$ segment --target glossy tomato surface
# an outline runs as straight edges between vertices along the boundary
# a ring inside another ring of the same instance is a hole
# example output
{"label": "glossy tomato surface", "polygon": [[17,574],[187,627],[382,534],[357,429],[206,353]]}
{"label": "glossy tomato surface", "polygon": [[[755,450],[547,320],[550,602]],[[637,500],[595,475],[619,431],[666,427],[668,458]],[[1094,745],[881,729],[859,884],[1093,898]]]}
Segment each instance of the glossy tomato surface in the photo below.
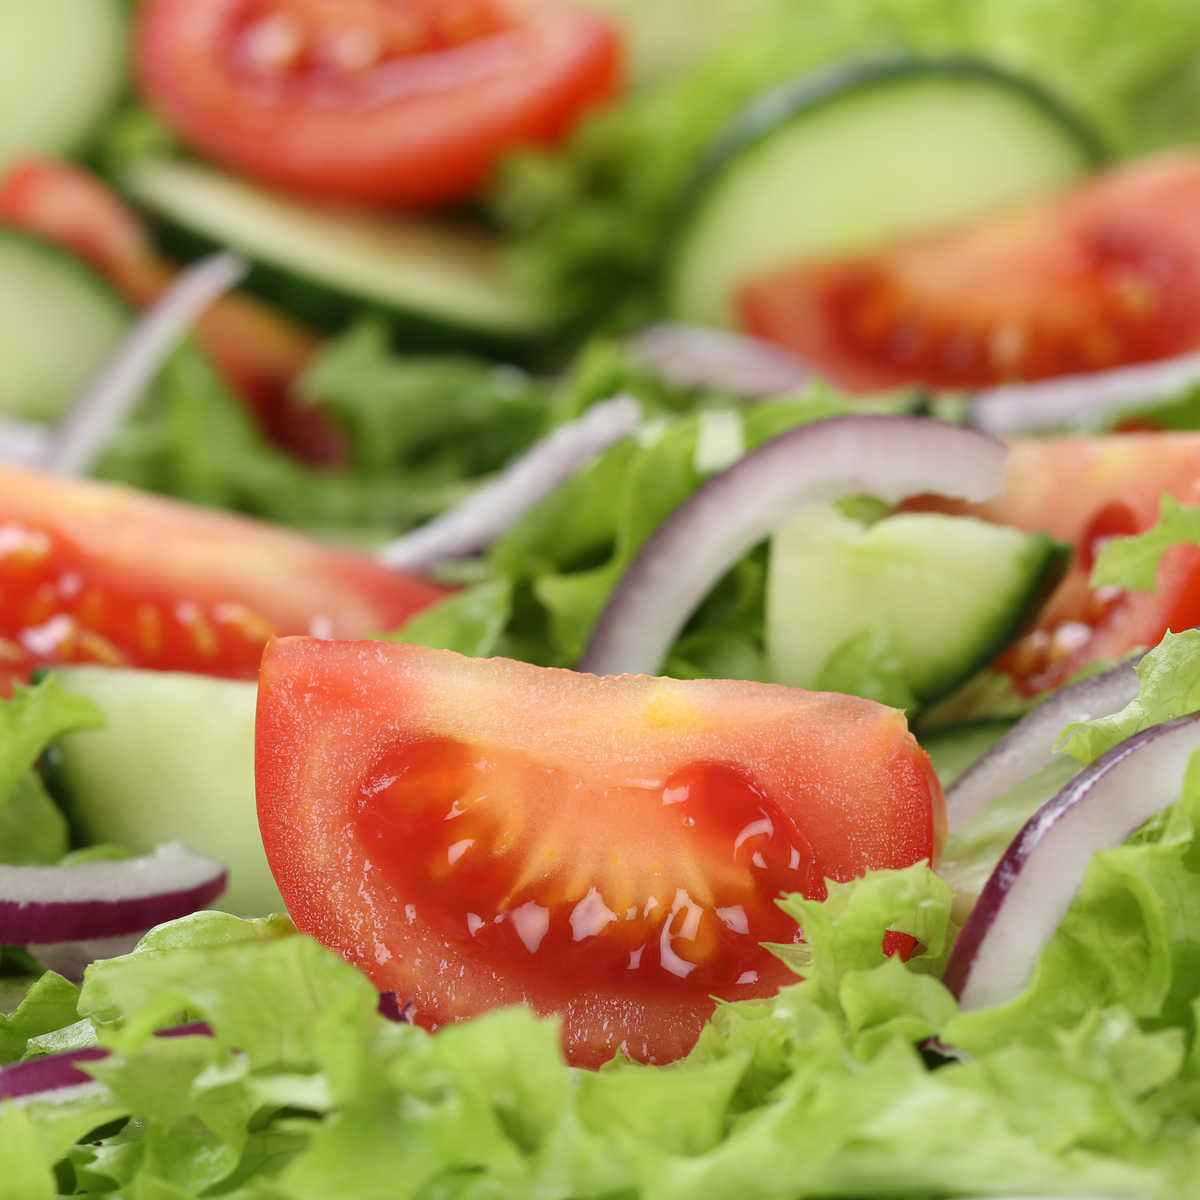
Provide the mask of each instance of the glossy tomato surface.
{"label": "glossy tomato surface", "polygon": [[396,627],[445,593],[424,579],[384,569],[367,558],[255,521],[191,507],[122,488],[5,467],[0,470],[0,662],[6,680],[45,663],[92,662],[254,678],[264,644],[275,634],[310,633],[325,636],[359,636]]}
{"label": "glossy tomato surface", "polygon": [[1141,532],[1155,525],[1164,491],[1186,504],[1200,503],[1200,433],[1155,433],[1012,440],[1003,491],[985,504],[967,505],[923,498],[909,506],[970,513],[993,522],[1047,532],[1075,548],[1066,576],[1047,602],[1034,627],[1019,638],[994,665],[1012,677],[1022,692],[1030,695],[1060,685],[1091,662],[1121,659],[1139,646],[1154,646],[1168,630],[1176,631],[1200,624],[1200,546],[1182,545],[1169,549],[1160,567],[1157,593],[1133,593],[1114,587],[1091,588],[1089,578],[1098,548],[1107,538]]}
{"label": "glossy tomato surface", "polygon": [[219,162],[277,185],[327,197],[417,206],[465,199],[479,190],[502,155],[519,145],[556,143],[588,108],[613,94],[619,81],[622,54],[614,29],[603,17],[555,0],[204,0],[147,0],[139,9],[135,51],[137,74],[145,96],[187,141]]}
{"label": "glossy tomato surface", "polygon": [[269,861],[295,923],[358,965],[381,988],[415,1000],[417,1021],[431,1029],[495,1006],[525,1001],[542,1013],[562,1013],[566,1052],[577,1064],[596,1065],[622,1050],[645,1062],[672,1060],[690,1049],[717,996],[733,999],[767,995],[794,977],[759,943],[796,940],[797,928],[773,903],[784,892],[824,895],[824,882],[935,857],[945,817],[939,785],[899,712],[865,700],[752,683],[595,676],[391,643],[327,642],[294,638],[272,642],[263,658],[256,729],[256,783],[261,831]]}
{"label": "glossy tomato surface", "polygon": [[1094,371],[1169,356],[1200,346],[1200,156],[1189,153],[1158,157],[1113,170],[1074,190],[968,226],[902,241],[878,253],[827,262],[782,265],[778,273],[747,283],[737,302],[747,330],[796,350],[846,387],[868,390],[916,382],[949,389]]}
{"label": "glossy tomato surface", "polygon": [[[157,300],[172,282],[178,269],[157,253],[139,216],[101,180],[74,164],[39,158],[25,158],[9,164],[0,176],[0,223],[28,232],[81,258],[103,277],[131,306],[144,307]],[[268,436],[307,460],[326,465],[340,464],[348,457],[344,435],[325,414],[293,393],[292,385],[311,360],[320,343],[314,335],[271,306],[247,296],[230,294],[217,301],[199,318],[193,335],[228,382],[248,403]]]}

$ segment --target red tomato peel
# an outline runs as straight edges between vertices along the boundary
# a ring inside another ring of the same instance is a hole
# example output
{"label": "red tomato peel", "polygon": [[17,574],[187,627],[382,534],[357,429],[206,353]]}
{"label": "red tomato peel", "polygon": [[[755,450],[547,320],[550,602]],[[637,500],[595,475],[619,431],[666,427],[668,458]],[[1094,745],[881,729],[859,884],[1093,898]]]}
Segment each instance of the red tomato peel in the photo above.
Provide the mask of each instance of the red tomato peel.
{"label": "red tomato peel", "polygon": [[1139,646],[1154,646],[1167,633],[1200,625],[1200,547],[1183,545],[1169,549],[1160,567],[1156,592],[1134,593],[1114,587],[1091,588],[1090,576],[1097,550],[1107,538],[1143,532],[1157,523],[1162,493],[1169,493],[1185,505],[1200,502],[1200,434],[1166,432],[1150,434],[1114,434],[1101,437],[1073,436],[1011,440],[1004,489],[991,500],[975,506],[926,497],[904,507],[968,514],[1030,531],[1043,530],[1076,548],[1067,572],[1032,626],[997,659],[995,667],[1010,676],[1023,695],[1034,695],[1062,684],[1092,662],[1122,659]]}
{"label": "red tomato peel", "polygon": [[264,847],[296,924],[361,967],[380,989],[415,999],[417,1021],[431,1028],[504,1004],[526,1001],[541,1013],[561,1013],[566,1054],[579,1065],[597,1065],[621,1050],[643,1061],[667,1061],[688,1052],[719,996],[732,999],[769,995],[794,977],[760,942],[796,940],[798,929],[773,903],[784,892],[824,896],[825,882],[936,857],[944,824],[941,788],[898,712],[861,699],[742,682],[600,677],[390,643],[333,643],[293,638],[272,642],[263,657],[256,731],[256,785]]}
{"label": "red tomato peel", "polygon": [[277,633],[309,633],[348,636],[395,628],[446,593],[422,578],[384,569],[368,558],[255,521],[195,508],[121,488],[0,467],[0,677],[6,681],[48,663],[92,662],[254,678],[264,644]]}
{"label": "red tomato peel", "polygon": [[1200,155],[1179,152],[1108,171],[1074,190],[949,230],[908,238],[874,253],[821,262],[785,265],[768,276],[748,282],[738,297],[739,310],[746,330],[798,352],[846,387],[868,390],[918,383],[941,388],[976,388],[1012,380],[1032,380],[1166,358],[1200,346]]}
{"label": "red tomato peel", "polygon": [[279,186],[321,196],[385,204],[428,205],[465,200],[480,189],[503,154],[521,145],[548,145],[559,141],[588,109],[615,93],[621,74],[621,47],[613,26],[594,12],[547,0],[235,0],[150,0],[139,7],[135,38],[136,71],[144,94],[186,140],[215,160]]}

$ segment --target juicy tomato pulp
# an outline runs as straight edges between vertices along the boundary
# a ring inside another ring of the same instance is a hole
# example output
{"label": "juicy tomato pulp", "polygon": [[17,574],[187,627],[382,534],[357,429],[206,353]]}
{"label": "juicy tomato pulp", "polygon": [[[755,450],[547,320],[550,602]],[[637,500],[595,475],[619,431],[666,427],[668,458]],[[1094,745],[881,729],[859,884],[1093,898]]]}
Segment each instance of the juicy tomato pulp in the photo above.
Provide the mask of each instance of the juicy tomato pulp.
{"label": "juicy tomato pulp", "polygon": [[1060,685],[1091,662],[1123,658],[1137,646],[1154,646],[1168,630],[1176,631],[1200,624],[1200,547],[1180,544],[1167,552],[1160,568],[1156,593],[1134,593],[1113,587],[1091,588],[1089,580],[1096,553],[1106,539],[1145,531],[1157,521],[1161,497],[1165,491],[1187,505],[1200,502],[1200,434],[1163,433],[1064,437],[1011,441],[1004,488],[995,498],[974,506],[924,497],[905,506],[976,515],[987,520],[1028,530],[1043,530],[1076,548],[1066,575],[1043,608],[1034,627],[1020,637],[993,665],[1012,677],[1021,692],[1029,696]]}
{"label": "juicy tomato pulp", "polygon": [[947,389],[1094,371],[1171,356],[1200,346],[1200,155],[1177,153],[1114,170],[1077,189],[965,227],[903,241],[881,251],[847,259],[785,267],[776,274],[748,283],[739,296],[739,310],[747,330],[799,352],[847,387],[867,390],[916,383]]}
{"label": "juicy tomato pulp", "polygon": [[421,579],[386,570],[366,558],[248,520],[197,509],[115,487],[57,478],[5,467],[0,474],[0,680],[7,683],[44,663],[92,662],[254,678],[264,644],[276,633],[316,633],[328,636],[355,636],[395,627],[442,596],[442,590]]}
{"label": "juicy tomato pulp", "polygon": [[[131,305],[144,308],[158,299],[174,279],[177,268],[155,252],[143,222],[103,182],[75,165],[33,158],[11,163],[0,178],[0,221],[50,242],[88,262]],[[291,386],[318,350],[318,339],[284,315],[256,299],[235,294],[218,299],[196,323],[195,337],[223,376],[246,401],[269,437],[311,462],[332,466],[346,461],[348,451],[344,435],[323,412],[295,395]]]}
{"label": "juicy tomato pulp", "polygon": [[148,0],[139,10],[135,52],[138,75],[145,95],[186,140],[220,162],[279,185],[325,196],[385,203],[430,204],[464,199],[477,192],[502,154],[521,144],[551,144],[564,136],[586,109],[614,93],[620,76],[620,48],[614,29],[597,14],[547,0],[177,0]]}
{"label": "juicy tomato pulp", "polygon": [[771,994],[794,976],[759,943],[796,940],[798,929],[773,903],[782,892],[824,895],[825,882],[936,857],[944,818],[940,787],[899,713],[865,700],[742,682],[598,677],[391,643],[332,643],[292,638],[271,643],[263,658],[256,729],[256,792],[266,853],[295,923],[360,966],[379,988],[415,1000],[417,1021],[431,1028],[503,1004],[521,1002],[564,1018],[564,1045],[573,1062],[595,1066],[622,1049],[641,1060],[664,1061],[687,1053],[718,997],[743,998]]}

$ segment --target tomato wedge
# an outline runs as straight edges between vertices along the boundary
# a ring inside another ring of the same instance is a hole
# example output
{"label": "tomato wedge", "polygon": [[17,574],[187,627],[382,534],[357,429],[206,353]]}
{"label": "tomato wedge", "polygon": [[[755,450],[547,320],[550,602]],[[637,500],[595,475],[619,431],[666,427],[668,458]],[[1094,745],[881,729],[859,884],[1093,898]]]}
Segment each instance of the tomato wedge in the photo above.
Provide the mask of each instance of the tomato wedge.
{"label": "tomato wedge", "polygon": [[358,636],[395,627],[446,593],[425,579],[384,569],[369,559],[259,522],[195,508],[121,488],[3,466],[0,471],[0,674],[6,682],[44,663],[95,662],[254,678],[264,644],[276,633],[313,633],[329,636]]}
{"label": "tomato wedge", "polygon": [[1200,155],[1180,152],[1109,171],[1079,188],[966,227],[902,241],[878,253],[826,262],[785,266],[777,273],[747,283],[737,300],[747,330],[799,352],[846,387],[866,390],[915,383],[944,388],[967,388],[1097,370],[1170,356],[1200,346]]}
{"label": "tomato wedge", "polygon": [[[0,221],[38,236],[87,261],[131,305],[142,308],[154,302],[170,284],[178,269],[155,251],[142,220],[100,180],[75,165],[46,159],[28,158],[10,164],[0,179]],[[280,312],[253,298],[232,293],[218,301],[199,319],[193,334],[228,382],[247,401],[268,436],[312,463],[335,465],[345,461],[348,453],[344,435],[320,410],[296,398],[291,386],[318,349],[318,338]]]}
{"label": "tomato wedge", "polygon": [[415,1000],[417,1021],[431,1029],[499,1005],[526,1001],[540,1012],[562,1014],[564,1049],[575,1064],[597,1065],[622,1050],[643,1061],[665,1061],[687,1053],[718,997],[739,998],[768,995],[793,976],[759,942],[795,940],[797,928],[772,902],[783,892],[824,895],[824,882],[935,857],[945,823],[940,787],[899,712],[862,699],[751,683],[595,676],[391,643],[329,642],[292,638],[272,642],[263,657],[256,729],[256,783],[260,824],[268,860],[296,924],[358,965],[381,988]]}
{"label": "tomato wedge", "polygon": [[550,0],[204,0],[149,0],[139,7],[135,51],[137,72],[144,94],[186,140],[217,161],[277,185],[322,196],[392,204],[421,205],[461,200],[479,191],[501,155],[519,145],[554,143],[562,138],[585,111],[617,90],[621,66],[620,46],[613,25],[595,13]]}
{"label": "tomato wedge", "polygon": [[1139,646],[1154,646],[1168,630],[1176,631],[1200,624],[1200,547],[1182,544],[1169,550],[1160,567],[1157,593],[1132,593],[1115,587],[1091,588],[1089,578],[1099,545],[1109,537],[1142,532],[1155,524],[1164,491],[1186,504],[1200,503],[1200,434],[1178,433],[1126,434],[1099,437],[1073,436],[1011,441],[1003,492],[983,504],[968,505],[924,497],[905,506],[974,515],[1027,530],[1043,530],[1076,547],[1068,572],[1042,610],[1034,627],[1018,639],[994,665],[1012,677],[1021,693],[1031,695],[1058,686],[1092,662],[1121,659]]}

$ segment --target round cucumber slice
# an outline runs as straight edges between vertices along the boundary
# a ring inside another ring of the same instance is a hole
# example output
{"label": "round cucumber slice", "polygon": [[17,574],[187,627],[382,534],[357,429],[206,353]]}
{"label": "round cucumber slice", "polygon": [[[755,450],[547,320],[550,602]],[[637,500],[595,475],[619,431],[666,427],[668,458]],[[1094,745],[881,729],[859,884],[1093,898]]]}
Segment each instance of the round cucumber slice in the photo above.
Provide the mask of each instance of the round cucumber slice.
{"label": "round cucumber slice", "polygon": [[925,60],[906,58],[853,64],[803,78],[761,98],[741,114],[714,147],[688,190],[665,265],[666,308],[676,319],[728,327],[735,325],[734,299],[739,286],[765,272],[800,260],[861,250],[899,234],[950,223],[1059,187],[1087,172],[1105,156],[1100,142],[1083,121],[1036,84],[986,63],[969,59]]}
{"label": "round cucumber slice", "polygon": [[110,355],[126,331],[132,318],[123,303],[102,281],[72,257],[24,235],[0,230],[0,414],[27,419],[54,422],[62,415]]}
{"label": "round cucumber slice", "polygon": [[120,0],[7,0],[0,4],[0,166],[19,152],[71,153],[82,147],[126,85],[127,5]]}
{"label": "round cucumber slice", "polygon": [[969,518],[920,513],[902,513],[866,526],[826,504],[806,509],[771,539],[766,601],[766,647],[772,674],[778,682],[811,688],[832,655],[865,630],[882,629],[890,637],[911,690],[921,702],[938,698],[986,664],[1006,643],[1061,562],[1061,548],[1051,538]]}

